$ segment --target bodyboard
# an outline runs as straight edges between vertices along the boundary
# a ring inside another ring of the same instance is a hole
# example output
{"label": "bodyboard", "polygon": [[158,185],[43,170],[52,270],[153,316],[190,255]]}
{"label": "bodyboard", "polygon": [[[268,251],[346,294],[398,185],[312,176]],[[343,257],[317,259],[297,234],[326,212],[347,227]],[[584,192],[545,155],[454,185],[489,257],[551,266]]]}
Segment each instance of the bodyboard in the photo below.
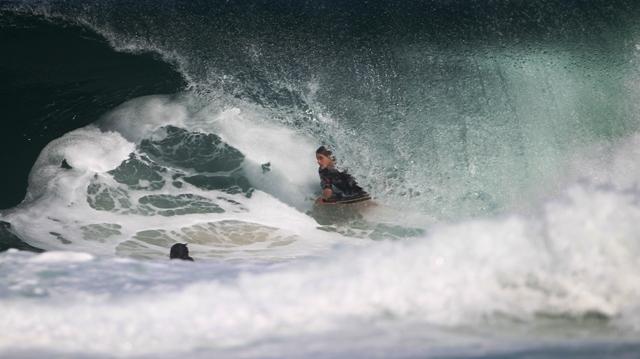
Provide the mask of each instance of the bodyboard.
{"label": "bodyboard", "polygon": [[360,195],[341,198],[336,200],[328,201],[325,200],[320,197],[317,199],[316,203],[322,205],[340,205],[357,203],[369,200],[371,199],[370,195],[365,193]]}

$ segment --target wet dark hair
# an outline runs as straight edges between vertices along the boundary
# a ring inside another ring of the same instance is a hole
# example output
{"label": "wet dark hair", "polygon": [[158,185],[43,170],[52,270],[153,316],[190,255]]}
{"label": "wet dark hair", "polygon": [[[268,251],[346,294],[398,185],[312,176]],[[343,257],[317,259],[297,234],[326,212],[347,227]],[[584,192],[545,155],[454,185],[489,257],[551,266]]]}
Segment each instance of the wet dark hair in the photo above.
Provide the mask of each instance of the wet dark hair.
{"label": "wet dark hair", "polygon": [[184,260],[193,261],[193,258],[189,256],[189,250],[188,252],[187,244],[180,243],[176,243],[171,247],[170,252],[170,259],[180,259]]}
{"label": "wet dark hair", "polygon": [[334,161],[335,161],[335,157],[333,155],[332,151],[331,151],[324,146],[320,146],[316,151],[316,154],[320,154],[325,156],[329,158]]}

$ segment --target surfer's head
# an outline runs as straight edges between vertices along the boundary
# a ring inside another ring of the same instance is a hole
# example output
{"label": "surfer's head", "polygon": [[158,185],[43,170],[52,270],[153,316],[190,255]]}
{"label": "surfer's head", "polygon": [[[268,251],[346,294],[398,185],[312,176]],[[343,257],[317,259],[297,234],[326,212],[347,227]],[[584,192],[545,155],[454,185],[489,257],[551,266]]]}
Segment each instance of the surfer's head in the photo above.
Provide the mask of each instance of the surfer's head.
{"label": "surfer's head", "polygon": [[176,243],[171,247],[170,252],[170,259],[180,259],[184,260],[193,261],[193,258],[189,256],[189,251],[186,243]]}
{"label": "surfer's head", "polygon": [[320,146],[316,151],[316,159],[318,164],[322,169],[333,166],[334,162],[335,162],[335,158],[330,150],[329,150],[324,146]]}

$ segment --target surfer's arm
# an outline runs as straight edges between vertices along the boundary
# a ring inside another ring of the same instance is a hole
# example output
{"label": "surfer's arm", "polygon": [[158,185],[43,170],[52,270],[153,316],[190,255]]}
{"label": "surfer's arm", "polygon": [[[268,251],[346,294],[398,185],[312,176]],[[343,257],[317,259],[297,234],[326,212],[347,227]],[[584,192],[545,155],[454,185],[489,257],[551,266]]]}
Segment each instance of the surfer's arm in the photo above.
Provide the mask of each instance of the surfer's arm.
{"label": "surfer's arm", "polygon": [[327,170],[325,170],[320,172],[321,183],[322,193],[322,198],[326,200],[330,198],[333,194],[332,185],[332,179]]}

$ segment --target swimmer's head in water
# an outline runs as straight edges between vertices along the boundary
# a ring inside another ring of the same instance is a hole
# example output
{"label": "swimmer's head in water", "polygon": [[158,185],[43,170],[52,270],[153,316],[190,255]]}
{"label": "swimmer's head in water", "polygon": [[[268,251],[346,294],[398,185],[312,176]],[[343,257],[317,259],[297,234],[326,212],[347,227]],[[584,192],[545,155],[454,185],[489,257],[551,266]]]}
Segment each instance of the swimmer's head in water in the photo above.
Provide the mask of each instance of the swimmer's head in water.
{"label": "swimmer's head in water", "polygon": [[186,243],[176,243],[171,247],[170,252],[170,259],[180,259],[184,260],[193,261],[193,258],[189,256],[189,251]]}
{"label": "swimmer's head in water", "polygon": [[316,159],[318,164],[322,169],[333,166],[335,161],[335,158],[330,150],[329,150],[324,146],[320,146],[316,151]]}

